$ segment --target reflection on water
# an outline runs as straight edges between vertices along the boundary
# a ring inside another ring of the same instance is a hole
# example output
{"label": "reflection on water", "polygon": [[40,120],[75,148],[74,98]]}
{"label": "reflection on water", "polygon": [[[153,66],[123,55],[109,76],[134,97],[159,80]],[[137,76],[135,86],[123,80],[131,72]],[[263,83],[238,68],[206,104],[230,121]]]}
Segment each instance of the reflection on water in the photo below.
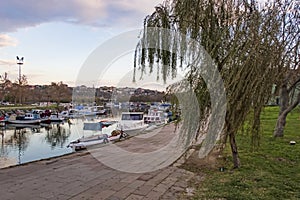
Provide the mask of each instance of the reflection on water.
{"label": "reflection on water", "polygon": [[7,145],[9,145],[9,143],[5,141],[4,136],[4,132],[5,132],[3,127],[1,127],[1,134],[0,132],[1,137],[1,141],[0,156],[0,166],[1,168],[4,167],[17,164],[17,158],[12,158],[8,157],[9,153],[8,148],[7,150]]}
{"label": "reflection on water", "polygon": [[63,127],[58,124],[57,124],[50,127],[45,127],[45,129],[47,133],[45,139],[51,146],[51,149],[53,149],[57,146],[61,148],[62,148],[67,145],[66,142],[68,138],[71,134],[71,132],[69,128],[67,131],[67,129]]}
{"label": "reflection on water", "polygon": [[0,168],[32,161],[67,154],[72,152],[72,148],[67,148],[67,146],[70,142],[79,138],[84,135],[82,128],[83,120],[74,120],[74,122],[71,126],[67,123],[38,126],[37,125],[33,126],[27,125],[28,126],[13,125],[8,126],[5,128],[0,126]]}
{"label": "reflection on water", "polygon": [[28,136],[26,134],[26,130],[21,128],[15,128],[14,133],[9,139],[8,142],[8,144],[12,146],[13,148],[18,149],[18,164],[21,164],[21,156],[25,153],[23,152],[27,149],[29,141]]}
{"label": "reflection on water", "polygon": [[[10,151],[12,149],[16,150],[18,154],[17,153],[17,158],[14,159],[17,164],[20,164],[21,162],[21,158],[24,153],[25,150],[27,149],[29,140],[27,135],[26,134],[26,129],[19,128],[15,128],[12,132],[11,134],[6,135],[6,133],[5,129],[2,129],[1,136],[1,147],[0,156],[3,157],[9,157]],[[12,160],[9,160],[9,162],[12,162]]]}

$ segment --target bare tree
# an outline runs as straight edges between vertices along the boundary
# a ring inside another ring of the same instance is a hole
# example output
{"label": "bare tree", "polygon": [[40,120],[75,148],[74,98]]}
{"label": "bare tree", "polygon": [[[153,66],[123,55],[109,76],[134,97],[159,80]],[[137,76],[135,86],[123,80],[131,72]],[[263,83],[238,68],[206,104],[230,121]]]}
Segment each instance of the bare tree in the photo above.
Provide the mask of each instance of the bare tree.
{"label": "bare tree", "polygon": [[5,99],[9,94],[9,89],[12,85],[12,83],[9,79],[8,77],[8,73],[6,72],[5,71],[4,75],[0,75],[0,80],[1,84],[0,82],[1,88],[1,101],[3,102]]}
{"label": "bare tree", "polygon": [[28,85],[28,80],[26,76],[27,75],[22,75],[20,80],[16,81],[15,87],[17,99],[18,99],[19,104],[22,104],[24,101],[25,96],[26,98],[26,88]]}
{"label": "bare tree", "polygon": [[64,100],[69,99],[70,93],[68,86],[61,81],[57,83],[53,82],[51,84],[49,87],[49,92],[52,100],[56,102],[58,106],[61,101]]}
{"label": "bare tree", "polygon": [[280,109],[276,125],[274,132],[274,137],[283,137],[286,120],[287,115],[300,103],[300,94],[299,90],[300,78],[300,70],[299,66],[300,60],[300,19],[299,4],[293,4],[290,1],[286,0],[282,7],[280,14],[281,30],[279,38],[282,46],[282,53],[280,61],[280,67],[283,73],[279,78],[277,85],[280,91]]}

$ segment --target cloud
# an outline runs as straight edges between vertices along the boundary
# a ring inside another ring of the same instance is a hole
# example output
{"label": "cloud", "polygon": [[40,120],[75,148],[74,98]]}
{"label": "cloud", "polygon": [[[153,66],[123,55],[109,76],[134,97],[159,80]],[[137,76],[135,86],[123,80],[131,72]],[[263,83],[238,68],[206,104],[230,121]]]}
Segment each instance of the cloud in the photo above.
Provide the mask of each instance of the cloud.
{"label": "cloud", "polygon": [[16,39],[9,36],[5,34],[0,34],[0,47],[12,46],[16,46],[17,45],[17,41]]}
{"label": "cloud", "polygon": [[117,7],[121,9],[124,9],[130,11],[136,12],[142,14],[145,18],[145,15],[151,14],[154,10],[154,7],[163,1],[161,0],[123,0],[118,0],[116,1],[111,1],[113,2],[112,4]]}
{"label": "cloud", "polygon": [[39,0],[12,0],[8,1],[0,1],[0,32],[10,32],[18,30],[18,29],[38,25],[42,23],[60,21],[71,23],[76,23],[99,27],[104,26],[110,26],[112,23],[125,22],[129,24],[133,24],[141,20],[141,25],[144,17],[149,14],[154,10],[154,6],[161,2],[163,0],[85,0]]}
{"label": "cloud", "polygon": [[4,60],[0,60],[0,65],[11,66],[16,64],[16,62],[14,61]]}

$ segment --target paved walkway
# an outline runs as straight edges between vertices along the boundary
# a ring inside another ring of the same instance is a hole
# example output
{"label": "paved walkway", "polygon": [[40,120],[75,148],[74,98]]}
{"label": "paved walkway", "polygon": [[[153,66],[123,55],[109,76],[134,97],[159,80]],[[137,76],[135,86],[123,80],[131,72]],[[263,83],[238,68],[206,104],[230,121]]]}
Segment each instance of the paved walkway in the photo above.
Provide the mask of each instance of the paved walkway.
{"label": "paved walkway", "polygon": [[[187,186],[187,182],[193,177],[193,173],[187,171],[176,167],[171,166],[151,172],[137,173],[132,173],[124,172],[110,168],[100,162],[95,155],[94,150],[90,150],[56,158],[35,162],[20,166],[3,169],[0,170],[0,200],[28,199],[32,200],[39,199],[87,199],[132,200],[147,199],[151,200],[160,199],[185,199],[184,194]],[[130,147],[132,151],[152,152],[163,144],[163,137],[167,142],[174,133],[172,125],[161,131],[166,136],[164,137],[160,134],[146,141],[144,138],[132,138],[119,143],[123,147]]]}

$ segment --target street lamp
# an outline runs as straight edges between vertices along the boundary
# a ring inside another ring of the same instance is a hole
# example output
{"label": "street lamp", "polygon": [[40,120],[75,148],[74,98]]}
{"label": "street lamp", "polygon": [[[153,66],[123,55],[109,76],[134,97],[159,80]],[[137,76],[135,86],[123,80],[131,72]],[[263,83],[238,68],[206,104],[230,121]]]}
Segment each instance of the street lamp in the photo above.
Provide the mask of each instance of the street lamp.
{"label": "street lamp", "polygon": [[20,57],[16,56],[17,60],[17,64],[19,65],[19,84],[21,84],[21,66],[23,65],[24,61],[24,57],[18,58]]}

